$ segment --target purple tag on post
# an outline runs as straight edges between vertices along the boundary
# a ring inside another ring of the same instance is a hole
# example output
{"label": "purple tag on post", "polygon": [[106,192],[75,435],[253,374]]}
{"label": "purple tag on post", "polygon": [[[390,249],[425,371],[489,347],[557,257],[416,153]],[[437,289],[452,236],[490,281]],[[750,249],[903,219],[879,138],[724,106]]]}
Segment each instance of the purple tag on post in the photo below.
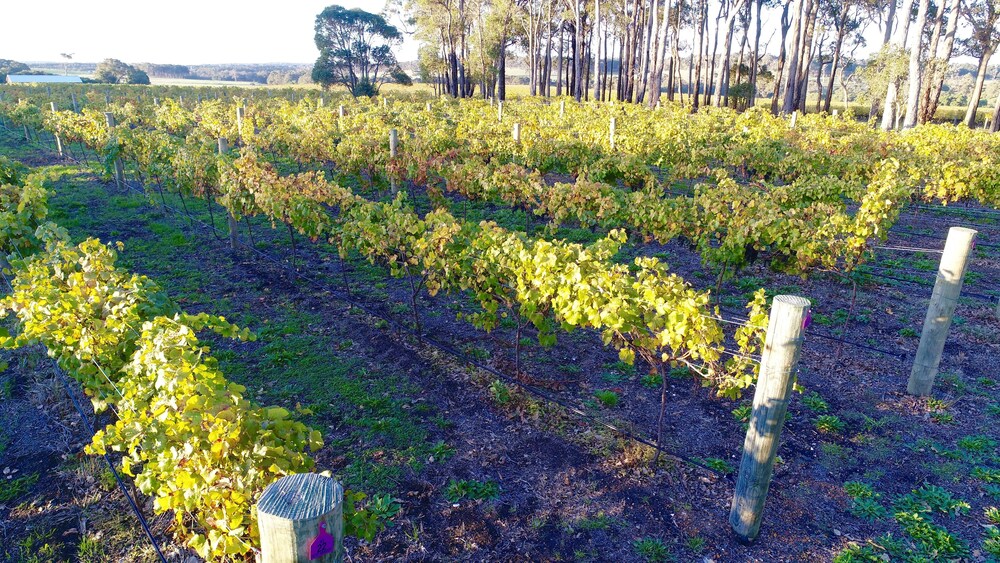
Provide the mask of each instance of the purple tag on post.
{"label": "purple tag on post", "polygon": [[335,547],[335,538],[326,531],[326,523],[321,521],[319,534],[315,538],[311,540],[308,547],[309,559],[313,561],[333,552]]}
{"label": "purple tag on post", "polygon": [[803,321],[803,329],[804,329],[808,328],[811,324],[812,320],[812,317],[811,310],[808,310],[806,315]]}

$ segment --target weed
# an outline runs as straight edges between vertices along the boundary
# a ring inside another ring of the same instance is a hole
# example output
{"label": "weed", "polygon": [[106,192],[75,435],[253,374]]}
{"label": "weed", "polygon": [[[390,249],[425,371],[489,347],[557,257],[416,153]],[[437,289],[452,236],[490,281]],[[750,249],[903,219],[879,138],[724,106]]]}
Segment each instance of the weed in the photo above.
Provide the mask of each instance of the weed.
{"label": "weed", "polygon": [[816,392],[814,391],[802,397],[802,402],[806,407],[814,412],[819,413],[827,412],[829,409],[829,404]]}
{"label": "weed", "polygon": [[874,498],[857,498],[852,500],[850,511],[851,514],[859,518],[870,521],[874,521],[879,520],[888,516],[888,511],[883,505]]}
{"label": "weed", "polygon": [[497,482],[490,480],[484,482],[473,480],[459,480],[451,479],[443,492],[445,499],[452,503],[456,503],[465,498],[476,500],[492,500],[499,497],[500,489]]}
{"label": "weed", "polygon": [[687,540],[687,545],[690,550],[695,553],[700,553],[704,548],[706,543],[705,539],[699,536],[693,536]]}
{"label": "weed", "polygon": [[19,478],[8,481],[0,488],[0,503],[11,501],[25,494],[38,480],[39,476],[36,472],[32,474],[23,476]]}
{"label": "weed", "polygon": [[80,563],[101,563],[108,560],[108,557],[104,550],[104,543],[98,538],[89,535],[82,537],[77,549],[77,555]]}
{"label": "weed", "polygon": [[944,560],[963,557],[967,555],[969,551],[967,546],[958,538],[953,535],[944,528],[933,523],[924,518],[920,513],[898,512],[895,516],[896,520],[907,534],[913,539],[922,553],[932,560]]}
{"label": "weed", "polygon": [[985,467],[977,467],[971,472],[971,476],[986,483],[993,484],[1000,484],[1000,469]]}
{"label": "weed", "polygon": [[899,335],[904,337],[913,338],[917,337],[918,335],[917,331],[910,327],[905,327],[899,330]]}
{"label": "weed", "polygon": [[970,435],[960,439],[955,443],[961,449],[971,453],[980,454],[996,449],[997,445],[996,440],[983,435]]}
{"label": "weed", "polygon": [[996,525],[1000,525],[1000,508],[996,507],[986,507],[984,510],[984,515],[987,520],[992,524]]}
{"label": "weed", "polygon": [[934,485],[926,484],[897,500],[896,505],[897,511],[916,513],[925,513],[940,512],[954,516],[963,513],[967,513],[970,509],[970,505],[962,499],[956,499],[949,491]]}
{"label": "weed", "polygon": [[647,388],[658,389],[662,386],[662,378],[660,374],[656,373],[648,373],[641,378],[641,384]]}
{"label": "weed", "polygon": [[745,431],[748,427],[749,421],[752,414],[752,405],[748,404],[744,404],[732,410],[732,414],[735,420],[740,423]]}
{"label": "weed", "polygon": [[594,516],[589,518],[582,518],[572,523],[567,526],[571,532],[576,530],[585,531],[605,530],[610,528],[615,522],[614,518],[607,516],[604,512],[600,512]]}
{"label": "weed", "polygon": [[647,537],[634,542],[633,546],[641,558],[648,562],[661,562],[673,560],[673,556],[667,547],[661,540]]}
{"label": "weed", "polygon": [[933,422],[940,424],[954,424],[954,417],[951,413],[945,412],[935,412],[931,413],[930,417]]}
{"label": "weed", "polygon": [[1000,403],[993,403],[988,405],[986,409],[988,414],[994,417],[1000,417]]}
{"label": "weed", "polygon": [[456,452],[456,449],[450,446],[443,441],[439,441],[430,447],[430,453],[432,457],[432,461],[437,461],[442,462],[453,456]]}
{"label": "weed", "polygon": [[491,396],[496,403],[500,405],[507,404],[511,400],[510,390],[507,384],[499,380],[494,380],[490,385],[488,390]]}
{"label": "weed", "polygon": [[983,549],[992,556],[1000,558],[1000,531],[994,526],[986,526],[987,537],[983,542]]}
{"label": "weed", "polygon": [[872,546],[861,546],[856,543],[852,542],[834,557],[833,563],[882,563],[884,560],[881,553]]}
{"label": "weed", "polygon": [[864,498],[878,498],[880,495],[874,491],[872,487],[865,483],[857,481],[847,481],[843,487],[846,494],[853,499]]}
{"label": "weed", "polygon": [[719,458],[703,458],[699,460],[705,465],[721,473],[730,474],[735,471],[735,467],[727,461]]}
{"label": "weed", "polygon": [[55,539],[55,529],[51,529],[43,530],[37,529],[30,532],[29,535],[22,540],[17,544],[19,555],[15,560],[25,563],[46,563],[57,560],[57,553],[62,546]]}
{"label": "weed", "polygon": [[618,405],[620,401],[620,397],[616,392],[608,390],[599,390],[594,392],[594,396],[603,407],[612,408]]}
{"label": "weed", "polygon": [[819,415],[814,424],[815,428],[821,433],[838,434],[842,432],[845,428],[845,424],[837,415]]}

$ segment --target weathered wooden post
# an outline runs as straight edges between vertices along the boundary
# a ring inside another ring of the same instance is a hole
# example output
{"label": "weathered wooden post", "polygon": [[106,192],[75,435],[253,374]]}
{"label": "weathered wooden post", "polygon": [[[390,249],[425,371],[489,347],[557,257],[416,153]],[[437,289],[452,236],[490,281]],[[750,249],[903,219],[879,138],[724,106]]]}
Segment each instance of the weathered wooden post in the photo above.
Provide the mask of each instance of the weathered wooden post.
{"label": "weathered wooden post", "polygon": [[286,476],[274,482],[265,489],[257,503],[258,522],[261,545],[261,563],[303,563],[307,562],[340,563],[343,557],[343,487],[332,478],[310,473]]}
{"label": "weathered wooden post", "polygon": [[71,93],[71,97],[72,105],[74,113],[79,113],[79,108],[77,100],[75,93]]}
{"label": "weathered wooden post", "polygon": [[323,97],[319,97],[317,103],[317,107],[324,107],[325,103],[325,101]]}
{"label": "weathered wooden post", "polygon": [[157,107],[159,106],[159,101],[157,97],[154,97],[153,100],[153,105]]}
{"label": "weathered wooden post", "polygon": [[833,117],[837,117],[839,114],[839,113],[838,109],[833,109],[832,112]]}
{"label": "weathered wooden post", "polygon": [[[398,155],[398,134],[397,129],[393,128],[389,132],[389,140],[390,158],[395,159]],[[390,178],[391,192],[395,195],[398,191],[398,185],[394,175]]]}
{"label": "weathered wooden post", "polygon": [[797,119],[798,112],[797,110],[792,113],[790,120],[790,128],[795,128]]}
{"label": "weathered wooden post", "polygon": [[[61,158],[63,155],[63,147],[61,139],[58,133],[54,133],[54,138],[58,154]],[[57,113],[57,108],[55,102],[50,102],[50,107],[53,114]]]}
{"label": "weathered wooden post", "polygon": [[611,150],[614,150],[615,146],[616,122],[616,118],[611,117],[609,127],[609,142]]}
{"label": "weathered wooden post", "polygon": [[237,124],[238,142],[242,144],[242,136],[243,124],[245,113],[245,106],[238,106],[236,109],[236,118]]}
{"label": "weathered wooden post", "polygon": [[430,112],[431,110],[431,103],[429,102],[427,102],[425,107],[425,111]]}
{"label": "weathered wooden post", "polygon": [[52,93],[52,90],[50,85],[46,85],[46,87],[47,95],[51,97]]}
{"label": "weathered wooden post", "polygon": [[560,100],[560,104],[559,117],[562,118],[565,116],[565,100]]}
{"label": "weathered wooden post", "polygon": [[953,315],[961,290],[966,269],[977,231],[961,227],[950,227],[943,251],[936,280],[924,322],[920,341],[906,391],[912,395],[926,396],[931,392]]}
{"label": "weathered wooden post", "polygon": [[[231,210],[227,210],[228,214],[228,225],[230,249],[235,252],[239,244],[238,224],[233,215]],[[218,140],[218,153],[220,157],[224,156],[229,150],[229,144],[227,139],[220,137]]]}
{"label": "weathered wooden post", "polygon": [[746,437],[730,515],[730,525],[740,541],[751,542],[758,534],[789,399],[794,382],[794,370],[798,360],[810,304],[809,300],[798,296],[778,295],[773,300],[760,370],[753,401],[753,409]]}
{"label": "weathered wooden post", "polygon": [[382,105],[383,109],[386,109],[387,107],[387,98],[383,96],[382,99]]}
{"label": "weathered wooden post", "polygon": [[503,108],[504,104],[503,101],[499,101],[498,104],[498,121],[502,123],[503,113]]}
{"label": "weathered wooden post", "polygon": [[515,123],[513,127],[512,135],[513,139],[516,144],[520,144],[521,140],[521,136],[520,123]]}
{"label": "weathered wooden post", "polygon": [[106,105],[110,105],[111,103],[111,99],[110,92],[106,91],[105,94]]}
{"label": "weathered wooden post", "polygon": [[[114,166],[115,170],[114,173],[117,187],[122,190],[125,188],[123,164],[120,158],[115,160]],[[112,134],[114,134],[115,120],[113,113],[109,112],[104,113],[106,120],[107,126],[112,130]]]}

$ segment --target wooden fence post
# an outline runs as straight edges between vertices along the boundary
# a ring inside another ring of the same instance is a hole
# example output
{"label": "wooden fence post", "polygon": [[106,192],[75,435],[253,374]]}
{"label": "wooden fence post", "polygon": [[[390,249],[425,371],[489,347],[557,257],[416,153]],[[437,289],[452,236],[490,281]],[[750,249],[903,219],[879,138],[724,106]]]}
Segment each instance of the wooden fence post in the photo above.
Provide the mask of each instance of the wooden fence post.
{"label": "wooden fence post", "polygon": [[[61,139],[58,133],[54,133],[54,137],[58,153],[61,158],[63,155],[63,147]],[[50,107],[53,114],[57,113],[57,108],[55,102],[50,102]]]}
{"label": "wooden fence post", "polygon": [[[239,244],[238,223],[230,210],[227,210],[230,249],[235,252]],[[220,157],[226,154],[229,150],[229,144],[226,138],[220,137],[218,140],[218,153]]]}
{"label": "wooden fence post", "polygon": [[513,127],[512,135],[513,139],[516,144],[520,144],[521,138],[520,123],[515,123]]}
{"label": "wooden fence post", "polygon": [[286,476],[274,482],[265,489],[257,503],[258,521],[261,545],[261,563],[295,563],[315,561],[322,563],[341,563],[343,556],[343,489],[340,483],[330,478],[311,473]]}
{"label": "wooden fence post", "polygon": [[71,93],[71,97],[72,105],[74,113],[79,113],[79,108],[77,100],[75,93]]}
{"label": "wooden fence post", "polygon": [[559,115],[562,119],[565,115],[565,100],[561,100],[560,102],[560,106]]}
{"label": "wooden fence post", "polygon": [[[389,132],[389,144],[390,158],[395,159],[398,155],[398,134],[397,129],[393,128]],[[398,185],[394,176],[390,179],[391,191],[395,195],[398,191]]]}
{"label": "wooden fence post", "polygon": [[[120,158],[115,160],[114,166],[115,170],[114,173],[117,187],[121,190],[125,189],[123,164]],[[113,131],[116,125],[113,113],[109,112],[105,112],[106,124],[112,131],[112,136],[114,133]]]}
{"label": "wooden fence post", "polygon": [[930,394],[938,368],[956,304],[962,288],[965,272],[977,231],[961,227],[950,227],[942,255],[937,276],[923,326],[921,338],[907,387],[908,394],[921,396]]}
{"label": "wooden fence post", "polygon": [[778,295],[773,300],[760,370],[753,401],[753,409],[746,436],[730,516],[730,523],[738,538],[746,543],[755,539],[759,531],[780,437],[794,380],[794,370],[798,360],[810,304],[809,300],[798,296]]}
{"label": "wooden fence post", "polygon": [[236,113],[237,129],[238,137],[237,139],[238,143],[242,144],[242,136],[243,124],[245,113],[245,107],[239,105],[236,109]]}
{"label": "wooden fence post", "polygon": [[499,101],[498,104],[498,121],[502,123],[503,113],[503,108],[504,104],[503,101]]}
{"label": "wooden fence post", "polygon": [[616,119],[613,116],[611,119],[610,117],[609,132],[609,138],[610,148],[614,151],[615,145]]}
{"label": "wooden fence post", "polygon": [[798,112],[797,110],[792,113],[790,120],[790,128],[794,129],[795,128],[797,119]]}

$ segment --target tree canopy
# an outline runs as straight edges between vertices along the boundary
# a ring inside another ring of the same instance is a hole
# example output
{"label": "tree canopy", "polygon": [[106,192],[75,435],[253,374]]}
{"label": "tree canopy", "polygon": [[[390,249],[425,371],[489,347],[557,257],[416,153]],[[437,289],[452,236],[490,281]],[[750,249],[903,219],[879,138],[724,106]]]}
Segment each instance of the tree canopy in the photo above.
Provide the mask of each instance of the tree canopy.
{"label": "tree canopy", "polygon": [[0,59],[0,82],[5,81],[8,74],[24,74],[30,71],[30,68],[25,64],[17,61],[6,59]]}
{"label": "tree canopy", "polygon": [[372,96],[377,94],[381,85],[387,82],[395,82],[407,85],[411,84],[411,78],[400,68],[391,48],[402,42],[402,36],[397,28],[387,23],[382,16],[359,9],[347,9],[337,4],[324,9],[316,18],[315,31],[315,41],[320,53],[312,72],[313,81],[327,88],[336,84],[344,85],[354,96]]}
{"label": "tree canopy", "polygon": [[150,84],[150,80],[147,73],[133,66],[116,59],[109,58],[98,64],[94,74],[94,78],[97,82],[119,84]]}

